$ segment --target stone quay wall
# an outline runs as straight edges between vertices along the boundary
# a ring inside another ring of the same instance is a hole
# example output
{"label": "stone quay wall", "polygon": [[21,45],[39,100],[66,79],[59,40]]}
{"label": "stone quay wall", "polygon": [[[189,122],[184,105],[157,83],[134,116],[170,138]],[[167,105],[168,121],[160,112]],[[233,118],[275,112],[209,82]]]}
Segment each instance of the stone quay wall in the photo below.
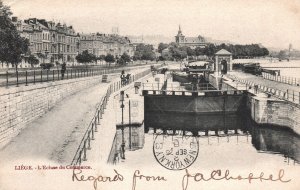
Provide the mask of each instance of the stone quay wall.
{"label": "stone quay wall", "polygon": [[212,85],[221,90],[230,90],[234,89],[243,90],[247,90],[248,92],[246,100],[246,105],[244,109],[251,113],[251,117],[256,123],[264,125],[281,126],[286,127],[291,129],[298,134],[300,134],[300,106],[292,102],[287,101],[279,99],[275,97],[268,97],[268,93],[260,93],[256,94],[253,88],[249,88],[250,85],[244,84],[234,82],[234,80],[227,81],[228,79],[224,80],[222,85],[220,85],[222,81],[217,77],[211,74],[209,77],[209,81]]}
{"label": "stone quay wall", "polygon": [[300,108],[286,101],[278,100],[279,99],[262,98],[254,96],[253,96],[250,101],[251,102],[250,107],[251,112],[251,116],[254,121],[259,124],[264,124],[278,126],[283,126],[287,127],[291,129],[298,134],[300,134]]}
{"label": "stone quay wall", "polygon": [[[104,82],[110,83],[110,90],[114,92],[123,88],[118,74],[107,74],[109,75],[104,75],[80,78],[65,80],[43,83],[37,83],[34,85],[15,87],[5,88],[0,88],[0,149],[4,147],[8,143],[24,129],[31,122],[47,113],[52,108],[63,100],[71,95]],[[135,81],[148,74],[151,72],[149,68],[130,69],[131,77],[129,82]]]}
{"label": "stone quay wall", "polygon": [[19,133],[26,125],[34,120],[39,117],[43,115],[55,105],[60,102],[65,98],[77,92],[85,89],[95,85],[101,83],[102,76],[98,76],[96,77],[90,77],[75,79],[66,80],[44,83],[26,86],[15,87],[11,87],[8,89],[0,88],[0,148],[4,147],[12,138],[19,134]]}

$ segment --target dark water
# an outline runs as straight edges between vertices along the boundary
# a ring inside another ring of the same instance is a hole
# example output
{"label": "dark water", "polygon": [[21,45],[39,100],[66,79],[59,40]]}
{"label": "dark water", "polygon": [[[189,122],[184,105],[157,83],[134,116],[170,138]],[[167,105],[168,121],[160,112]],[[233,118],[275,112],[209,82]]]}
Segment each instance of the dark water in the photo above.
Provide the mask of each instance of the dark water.
{"label": "dark water", "polygon": [[[235,114],[205,115],[174,113],[146,113],[145,118],[145,123],[141,126],[134,126],[122,128],[118,127],[109,162],[116,164],[126,164],[130,166],[134,166],[138,163],[143,164],[149,164],[154,163],[153,148],[153,142],[157,134],[162,134],[168,136],[193,136],[197,138],[200,146],[199,149],[200,155],[197,159],[198,164],[202,167],[210,163],[213,165],[220,160],[226,160],[224,165],[233,164],[231,160],[235,160],[235,164],[243,165],[248,164],[249,166],[255,162],[273,162],[280,165],[298,165],[300,162],[300,136],[288,128],[275,126],[259,126],[246,116],[243,116]],[[144,162],[139,159],[144,156],[148,158]],[[124,142],[124,147],[122,150],[122,142]]]}

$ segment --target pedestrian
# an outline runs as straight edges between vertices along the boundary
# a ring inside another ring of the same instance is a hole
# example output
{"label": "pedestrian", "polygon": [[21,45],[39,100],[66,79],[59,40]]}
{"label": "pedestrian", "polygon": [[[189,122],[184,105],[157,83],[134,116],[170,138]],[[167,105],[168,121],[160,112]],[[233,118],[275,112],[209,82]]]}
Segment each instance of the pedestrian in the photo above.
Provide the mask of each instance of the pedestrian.
{"label": "pedestrian", "polygon": [[63,80],[64,79],[64,75],[66,70],[66,63],[64,62],[61,67],[61,79]]}

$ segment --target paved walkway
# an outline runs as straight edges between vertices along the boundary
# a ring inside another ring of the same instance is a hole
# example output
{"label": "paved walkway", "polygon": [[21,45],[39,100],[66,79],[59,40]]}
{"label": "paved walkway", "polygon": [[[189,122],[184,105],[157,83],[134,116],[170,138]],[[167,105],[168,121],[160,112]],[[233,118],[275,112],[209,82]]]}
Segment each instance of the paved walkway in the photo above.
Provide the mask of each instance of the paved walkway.
{"label": "paved walkway", "polygon": [[[30,159],[28,160],[46,160],[62,164],[70,164],[85,133],[90,123],[101,100],[110,84],[111,83],[101,83],[93,87],[88,88],[66,98],[55,106],[43,116],[37,119],[25,127],[18,136],[17,136],[0,151],[0,157],[1,161],[6,162]],[[107,117],[106,123],[115,128],[115,123],[113,118]],[[129,73],[136,74],[146,69],[139,68]],[[105,111],[106,114],[115,116],[113,105],[111,111]],[[114,81],[119,80],[119,76],[114,76],[110,79]],[[103,147],[111,149],[111,142],[108,146]],[[105,129],[102,134],[108,133]],[[133,82],[131,85],[125,87],[133,86]],[[114,134],[116,132],[112,130]]]}
{"label": "paved walkway", "polygon": [[[110,96],[107,106],[104,112],[103,118],[100,123],[102,124],[98,127],[98,131],[95,135],[95,140],[91,142],[92,151],[87,151],[87,160],[81,164],[86,165],[91,165],[101,167],[108,163],[107,162],[111,152],[114,139],[116,132],[116,125],[121,123],[121,110],[120,106],[121,102],[119,100],[120,91],[117,91]],[[128,103],[131,99],[132,107],[131,123],[142,123],[144,119],[143,106],[144,106],[143,102],[142,89],[140,88],[138,94],[135,94],[135,90],[132,83],[131,84],[120,89],[125,91],[124,112],[124,123],[127,124],[129,123],[128,110]],[[145,82],[152,79],[151,74],[150,74],[138,80],[139,81]],[[135,107],[134,102],[138,102],[137,107]]]}
{"label": "paved walkway", "polygon": [[235,76],[240,79],[249,80],[247,81],[253,82],[257,84],[263,85],[272,88],[274,88],[285,91],[288,89],[289,90],[300,91],[300,86],[292,86],[288,84],[278,82],[265,79],[261,77],[250,74],[245,73],[241,72],[232,72],[230,74]]}
{"label": "paved walkway", "polygon": [[0,152],[0,156],[1,162],[12,160],[27,159],[25,158],[34,159],[32,158],[50,160],[56,162],[69,164],[75,154],[84,133],[95,112],[97,105],[100,101],[102,96],[106,93],[106,89],[109,84],[107,83],[102,83],[95,86],[81,91],[68,97],[58,104],[45,115],[31,123],[16,137],[5,147]]}
{"label": "paved walkway", "polygon": [[299,105],[300,103],[300,87],[298,86],[291,86],[291,85],[275,81],[268,80],[261,77],[250,74],[239,72],[233,72],[225,76],[235,80],[236,83],[237,81],[237,86],[242,85],[245,90],[249,88],[249,85],[253,87],[255,85],[257,85],[257,90],[263,92],[270,94],[280,99],[286,100],[292,103],[295,103],[295,105]]}

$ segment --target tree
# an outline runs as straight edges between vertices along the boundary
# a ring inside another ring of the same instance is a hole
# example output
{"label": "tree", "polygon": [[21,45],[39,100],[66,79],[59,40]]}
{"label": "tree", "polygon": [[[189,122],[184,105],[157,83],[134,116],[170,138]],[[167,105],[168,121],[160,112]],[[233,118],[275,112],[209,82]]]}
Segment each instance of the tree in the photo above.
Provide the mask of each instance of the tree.
{"label": "tree", "polygon": [[148,60],[152,61],[155,60],[156,56],[155,58],[155,54],[156,53],[152,52],[146,51],[148,52],[143,52],[141,59],[144,60]]}
{"label": "tree", "polygon": [[109,54],[107,54],[104,59],[108,64],[109,62],[109,67],[111,64],[111,63],[115,62],[115,59],[113,55]]}
{"label": "tree", "polygon": [[28,53],[29,51],[29,43],[28,39],[22,38],[13,23],[10,17],[12,14],[9,7],[4,5],[2,1],[0,0],[0,61],[8,64],[10,63],[17,68],[18,64],[22,61],[22,56]]}
{"label": "tree", "polygon": [[197,56],[204,55],[204,48],[198,47],[196,47],[195,50],[195,55]]}
{"label": "tree", "polygon": [[101,60],[102,62],[105,58],[105,55],[101,55],[98,57],[96,57],[97,62],[99,59],[101,65]]}
{"label": "tree", "polygon": [[262,48],[263,56],[266,56],[270,54],[269,50],[266,48]]}
{"label": "tree", "polygon": [[89,50],[87,50],[83,51],[80,55],[79,53],[76,57],[77,62],[85,64],[87,66],[88,63],[91,63],[95,61],[96,59],[95,55],[92,54],[87,51]]}
{"label": "tree", "polygon": [[48,69],[48,70],[52,67],[54,67],[54,64],[52,63],[42,63],[39,65],[43,68],[41,69]]}
{"label": "tree", "polygon": [[158,48],[158,52],[161,53],[163,52],[161,51],[169,47],[169,45],[164,43],[159,43]]}
{"label": "tree", "polygon": [[123,58],[119,58],[121,59],[118,59],[117,63],[120,65],[125,65],[126,63],[124,59]]}
{"label": "tree", "polygon": [[46,58],[45,54],[43,54],[39,52],[40,53],[37,53],[38,58],[42,59],[43,60],[42,63],[44,63],[44,59]]}
{"label": "tree", "polygon": [[121,57],[121,60],[122,58],[125,62],[126,63],[130,62],[131,60],[129,55],[125,53],[123,53]]}
{"label": "tree", "polygon": [[135,51],[133,59],[136,60],[155,60],[156,56],[155,55],[154,49],[152,45],[138,44],[136,47],[136,51]]}
{"label": "tree", "polygon": [[30,55],[28,58],[28,63],[32,66],[30,67],[34,67],[34,65],[38,65],[39,64],[39,60],[33,55]]}
{"label": "tree", "polygon": [[278,53],[277,57],[281,60],[288,58],[287,57],[287,55],[285,51],[283,50],[282,50]]}
{"label": "tree", "polygon": [[100,60],[105,60],[105,55],[101,55],[99,56]]}
{"label": "tree", "polygon": [[186,51],[188,56],[195,56],[196,54],[195,50],[189,47],[187,47]]}
{"label": "tree", "polygon": [[187,52],[179,48],[174,48],[172,52],[172,57],[176,59],[177,60],[181,60],[187,57]]}
{"label": "tree", "polygon": [[213,57],[216,52],[216,48],[214,44],[210,44],[206,46],[203,51],[204,54],[209,57]]}

